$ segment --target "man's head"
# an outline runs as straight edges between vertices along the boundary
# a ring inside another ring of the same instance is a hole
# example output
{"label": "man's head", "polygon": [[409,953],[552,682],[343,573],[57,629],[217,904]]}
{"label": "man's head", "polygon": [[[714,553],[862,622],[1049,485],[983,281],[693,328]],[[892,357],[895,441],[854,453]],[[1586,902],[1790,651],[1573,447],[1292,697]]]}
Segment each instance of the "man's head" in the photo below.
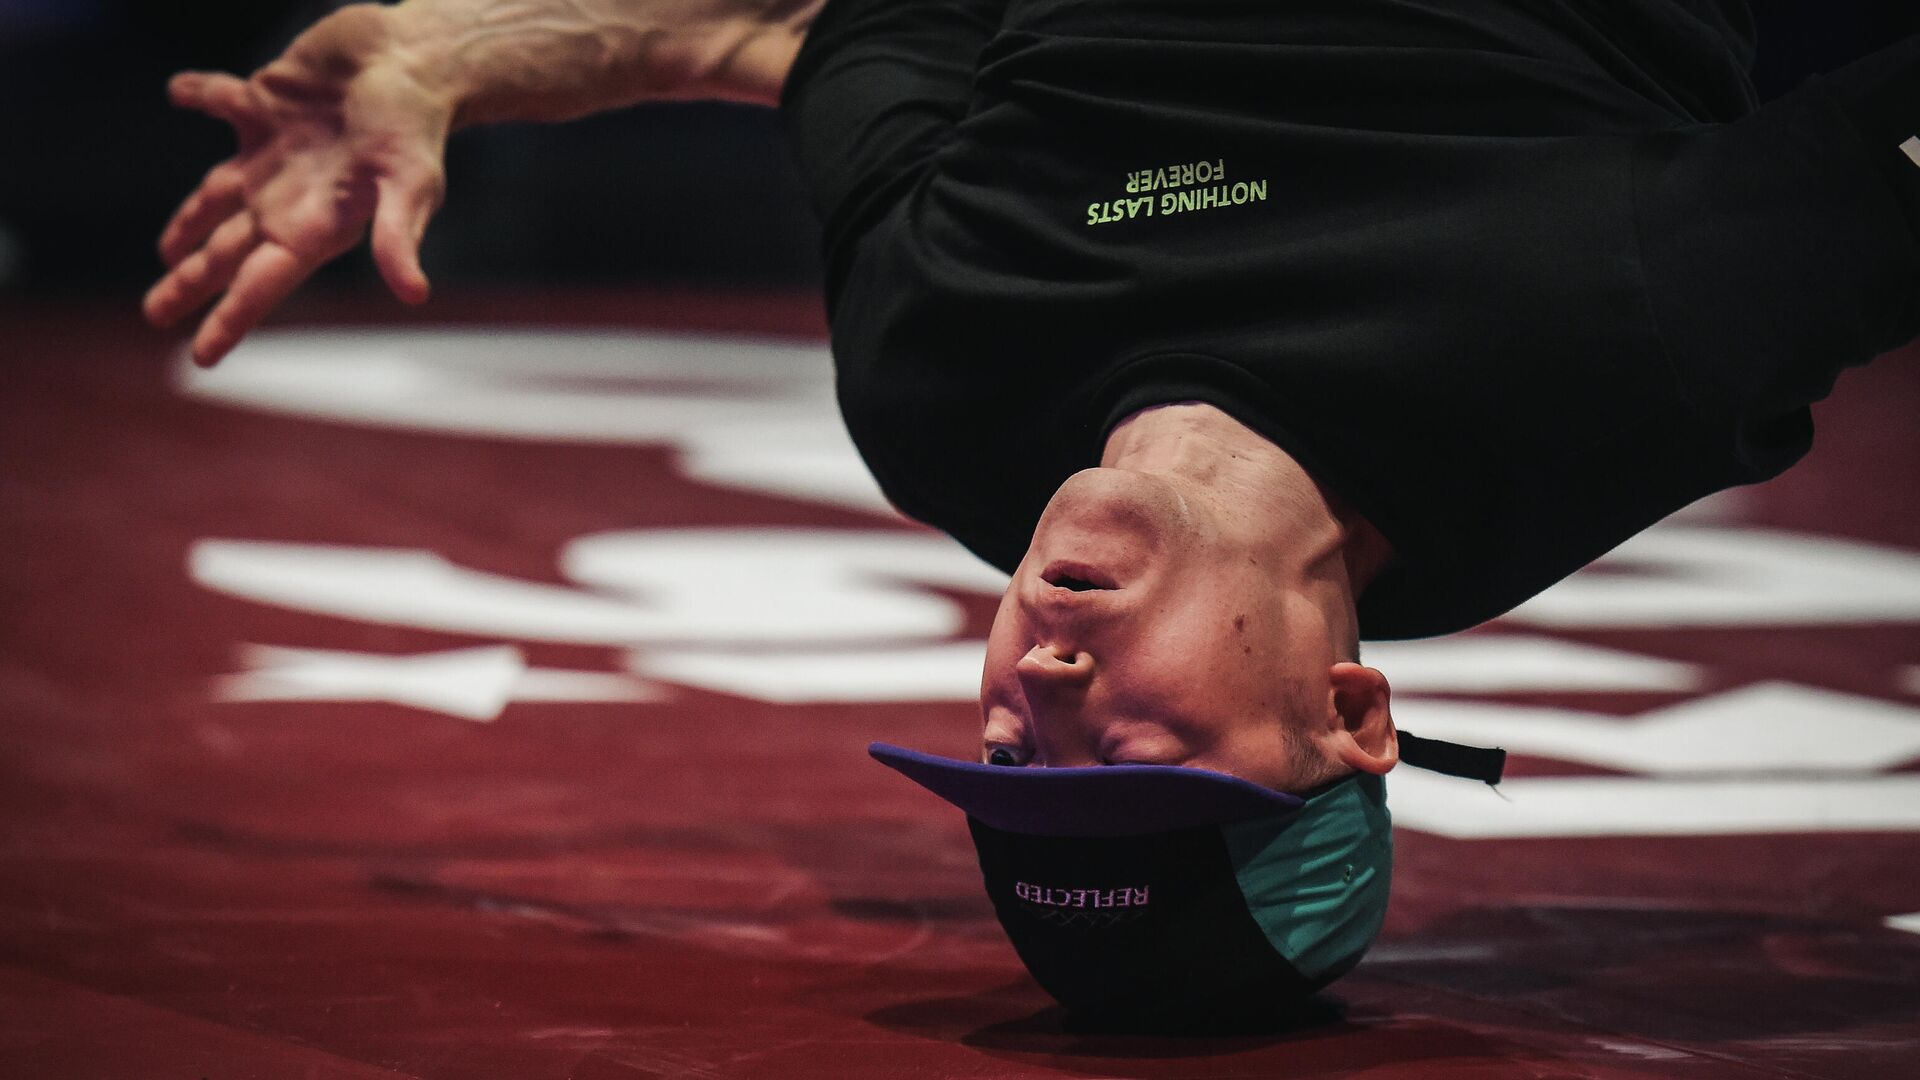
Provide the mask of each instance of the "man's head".
{"label": "man's head", "polygon": [[1391,873],[1391,831],[1382,776],[1400,760],[1494,782],[1503,756],[1396,734],[1384,677],[1358,663],[1355,595],[1390,556],[1384,540],[1356,515],[1336,507],[1290,455],[1217,409],[1189,403],[1137,412],[1110,436],[1101,467],[1073,475],[1053,496],[1005,596],[990,634],[982,691],[984,734],[980,763],[959,762],[876,743],[873,756],[966,812],[986,886],[1002,924],[1034,977],[1071,1010],[1188,1025],[1293,1003],[1358,963],[1383,921]]}
{"label": "man's head", "polygon": [[[1378,671],[1358,665],[1353,583],[1345,548],[1351,536],[1298,468],[1291,489],[1282,463],[1215,447],[1246,468],[1206,469],[1102,467],[1071,476],[1051,500],[1000,605],[990,637],[982,685],[984,762],[1051,767],[1131,763],[1184,765],[1231,774],[1279,791],[1305,792],[1351,772],[1384,773],[1398,761],[1386,681]],[[1259,468],[1275,474],[1257,487],[1250,474]]]}

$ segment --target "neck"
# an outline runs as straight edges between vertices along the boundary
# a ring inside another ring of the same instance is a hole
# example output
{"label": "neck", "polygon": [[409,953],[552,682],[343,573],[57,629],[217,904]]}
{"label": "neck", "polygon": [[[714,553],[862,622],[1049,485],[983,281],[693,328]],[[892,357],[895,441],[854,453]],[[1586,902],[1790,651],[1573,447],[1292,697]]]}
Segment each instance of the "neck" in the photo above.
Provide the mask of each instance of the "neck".
{"label": "neck", "polygon": [[1391,546],[1365,519],[1327,494],[1297,462],[1277,445],[1210,404],[1181,403],[1154,407],[1133,414],[1112,431],[1105,446],[1101,466],[1159,475],[1177,481],[1186,495],[1207,501],[1224,527],[1269,559],[1280,576],[1298,581],[1340,579],[1356,598],[1392,558]]}

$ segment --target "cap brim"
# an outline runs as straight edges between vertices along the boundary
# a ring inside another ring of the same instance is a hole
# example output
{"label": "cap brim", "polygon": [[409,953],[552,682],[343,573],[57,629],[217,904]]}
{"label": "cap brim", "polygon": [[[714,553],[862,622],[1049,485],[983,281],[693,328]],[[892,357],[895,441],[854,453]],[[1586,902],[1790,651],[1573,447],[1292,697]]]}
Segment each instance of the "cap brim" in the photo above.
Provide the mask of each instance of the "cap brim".
{"label": "cap brim", "polygon": [[939,757],[879,742],[869,745],[869,754],[986,825],[1004,832],[1057,837],[1137,836],[1260,818],[1272,818],[1298,813],[1305,801],[1220,772],[1180,766],[1128,765],[1057,768],[1028,768],[997,766]]}

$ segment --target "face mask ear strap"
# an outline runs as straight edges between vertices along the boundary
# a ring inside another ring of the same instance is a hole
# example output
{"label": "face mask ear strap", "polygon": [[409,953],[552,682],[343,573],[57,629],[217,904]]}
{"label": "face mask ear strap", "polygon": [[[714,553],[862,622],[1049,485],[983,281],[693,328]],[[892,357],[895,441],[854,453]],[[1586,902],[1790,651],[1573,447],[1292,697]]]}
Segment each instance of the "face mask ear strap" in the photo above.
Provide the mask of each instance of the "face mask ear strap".
{"label": "face mask ear strap", "polygon": [[1463,778],[1479,780],[1490,785],[1498,784],[1503,775],[1507,754],[1504,749],[1472,747],[1440,740],[1423,738],[1401,730],[1398,734],[1400,758],[1406,764],[1426,770]]}

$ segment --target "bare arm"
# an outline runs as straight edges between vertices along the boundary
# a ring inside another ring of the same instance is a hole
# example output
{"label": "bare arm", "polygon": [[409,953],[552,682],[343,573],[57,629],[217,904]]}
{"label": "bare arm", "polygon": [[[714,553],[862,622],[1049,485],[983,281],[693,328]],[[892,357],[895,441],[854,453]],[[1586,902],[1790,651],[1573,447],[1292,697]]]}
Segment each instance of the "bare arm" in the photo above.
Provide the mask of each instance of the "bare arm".
{"label": "bare arm", "polygon": [[807,28],[824,0],[411,0],[393,10],[397,36],[422,77],[457,97],[456,126],[505,120],[564,120],[648,100],[713,98],[773,105]]}
{"label": "bare arm", "polygon": [[193,356],[204,365],[216,362],[321,264],[356,245],[372,226],[374,262],[393,292],[405,302],[424,302],[429,288],[417,256],[421,236],[442,195],[445,139],[455,127],[504,120],[563,120],[645,101],[708,98],[773,104],[821,0],[409,0],[397,6],[357,5],[338,10],[302,34],[283,55],[247,79],[216,73],[182,73],[168,87],[175,103],[226,119],[239,135],[239,152],[213,169],[182,205],[161,236],[160,253],[169,270],[147,295],[143,306],[150,321],[167,326],[218,297],[193,339]]}

